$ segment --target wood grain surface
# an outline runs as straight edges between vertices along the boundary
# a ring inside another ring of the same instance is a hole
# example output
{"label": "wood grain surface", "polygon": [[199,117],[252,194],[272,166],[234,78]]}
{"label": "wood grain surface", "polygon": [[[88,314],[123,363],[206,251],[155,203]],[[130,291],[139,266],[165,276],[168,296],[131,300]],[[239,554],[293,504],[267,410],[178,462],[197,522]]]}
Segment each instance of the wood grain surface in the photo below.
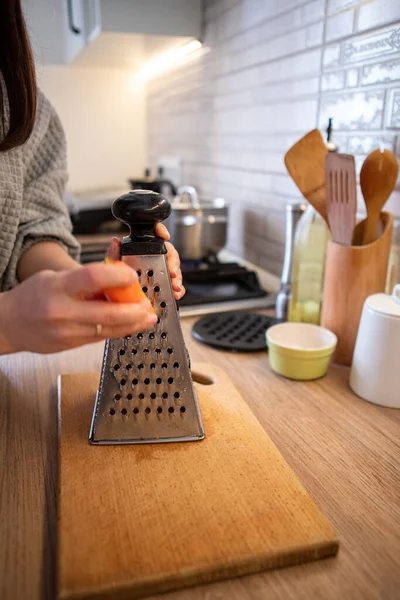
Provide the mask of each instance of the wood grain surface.
{"label": "wood grain surface", "polygon": [[59,482],[58,576],[59,598],[90,600],[97,598],[112,600],[140,598],[162,591],[315,560],[336,554],[338,547],[336,534],[298,480],[224,372],[208,364],[193,365],[209,385],[196,384],[206,435],[202,442],[98,447],[88,444],[88,432],[101,373],[61,376],[59,384]]}
{"label": "wood grain surface", "polygon": [[[341,544],[338,557],[294,567],[271,571],[155,596],[151,600],[308,600],[314,598],[329,600],[398,600],[400,584],[400,411],[372,405],[356,397],[348,388],[348,368],[331,367],[327,376],[319,381],[303,383],[282,379],[270,371],[267,354],[232,354],[218,351],[202,345],[191,338],[190,329],[195,319],[183,319],[182,324],[191,358],[196,362],[210,362],[224,369],[261,424],[316,503],[335,528]],[[5,600],[54,600],[57,517],[57,377],[59,373],[99,371],[104,344],[98,343],[76,350],[49,356],[22,354],[0,358],[0,599]]]}
{"label": "wood grain surface", "polygon": [[[381,236],[371,244],[365,245],[348,246],[328,241],[325,269],[321,323],[325,327],[337,334],[338,342],[334,357],[334,362],[340,365],[350,366],[351,364],[364,302],[368,296],[385,291],[386,287],[388,267],[393,226],[393,216],[389,213],[383,213],[384,230]],[[358,238],[359,226],[354,237]]]}

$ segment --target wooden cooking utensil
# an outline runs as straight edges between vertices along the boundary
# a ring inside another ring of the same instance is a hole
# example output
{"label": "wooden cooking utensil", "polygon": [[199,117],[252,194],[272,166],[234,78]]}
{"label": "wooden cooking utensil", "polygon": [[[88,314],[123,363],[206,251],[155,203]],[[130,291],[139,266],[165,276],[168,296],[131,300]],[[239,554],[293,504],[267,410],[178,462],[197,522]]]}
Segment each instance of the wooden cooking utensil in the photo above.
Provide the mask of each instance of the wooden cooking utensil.
{"label": "wooden cooking utensil", "polygon": [[326,207],[329,226],[332,233],[333,241],[340,244],[351,245],[356,219],[357,199],[355,161],[352,155],[332,153],[328,153],[325,160],[326,172],[325,178],[326,184]]}
{"label": "wooden cooking utensil", "polygon": [[308,133],[289,149],[284,158],[285,165],[290,175],[303,195],[321,216],[327,222],[327,217],[325,199],[325,158],[328,152],[322,137],[318,129],[314,129]]}
{"label": "wooden cooking utensil", "polygon": [[367,219],[364,230],[363,243],[366,244],[373,242],[376,238],[377,227],[382,209],[393,190],[396,184],[399,169],[397,161],[394,155],[391,151],[384,149],[383,152],[378,149],[368,155],[363,164],[360,174],[360,183],[367,210]]}

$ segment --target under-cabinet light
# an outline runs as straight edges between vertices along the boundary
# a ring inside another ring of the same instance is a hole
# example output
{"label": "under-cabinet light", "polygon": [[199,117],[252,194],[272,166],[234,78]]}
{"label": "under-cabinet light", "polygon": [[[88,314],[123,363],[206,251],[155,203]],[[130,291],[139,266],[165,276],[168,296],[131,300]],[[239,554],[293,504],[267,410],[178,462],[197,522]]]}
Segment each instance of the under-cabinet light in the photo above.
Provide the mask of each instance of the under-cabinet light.
{"label": "under-cabinet light", "polygon": [[137,77],[142,80],[148,80],[158,76],[183,62],[186,57],[202,47],[202,43],[198,40],[193,40],[179,47],[156,56],[148,61],[144,65],[136,74]]}

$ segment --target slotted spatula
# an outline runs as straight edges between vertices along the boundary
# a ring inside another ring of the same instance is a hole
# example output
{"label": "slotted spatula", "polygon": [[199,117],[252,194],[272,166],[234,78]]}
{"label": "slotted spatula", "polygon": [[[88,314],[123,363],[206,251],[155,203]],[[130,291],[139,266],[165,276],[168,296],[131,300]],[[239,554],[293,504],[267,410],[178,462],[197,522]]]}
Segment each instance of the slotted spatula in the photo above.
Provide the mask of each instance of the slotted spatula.
{"label": "slotted spatula", "polygon": [[368,155],[362,166],[360,174],[360,183],[367,210],[367,218],[364,229],[363,243],[366,244],[373,242],[376,238],[377,227],[382,209],[393,190],[396,184],[399,169],[397,161],[393,153],[386,149],[382,151],[378,149]]}
{"label": "slotted spatula", "polygon": [[328,153],[325,160],[326,172],[326,202],[328,222],[332,234],[332,238],[334,242],[345,245],[351,245],[356,221],[357,198],[356,187],[356,176],[354,156],[345,154],[332,153]]}
{"label": "slotted spatula", "polygon": [[314,129],[308,133],[289,149],[284,158],[285,165],[290,175],[302,194],[321,216],[327,222],[327,216],[325,198],[325,158],[328,153],[326,146],[318,129]]}

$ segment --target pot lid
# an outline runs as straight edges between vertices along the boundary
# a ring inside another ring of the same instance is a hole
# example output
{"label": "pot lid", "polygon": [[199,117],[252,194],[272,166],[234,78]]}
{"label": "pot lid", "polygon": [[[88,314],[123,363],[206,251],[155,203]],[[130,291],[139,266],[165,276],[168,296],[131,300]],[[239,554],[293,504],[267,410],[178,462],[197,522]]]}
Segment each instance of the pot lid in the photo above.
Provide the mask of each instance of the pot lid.
{"label": "pot lid", "polygon": [[392,295],[382,293],[373,295],[367,298],[367,303],[368,307],[376,312],[390,316],[400,318],[400,285],[396,285],[393,290]]}

